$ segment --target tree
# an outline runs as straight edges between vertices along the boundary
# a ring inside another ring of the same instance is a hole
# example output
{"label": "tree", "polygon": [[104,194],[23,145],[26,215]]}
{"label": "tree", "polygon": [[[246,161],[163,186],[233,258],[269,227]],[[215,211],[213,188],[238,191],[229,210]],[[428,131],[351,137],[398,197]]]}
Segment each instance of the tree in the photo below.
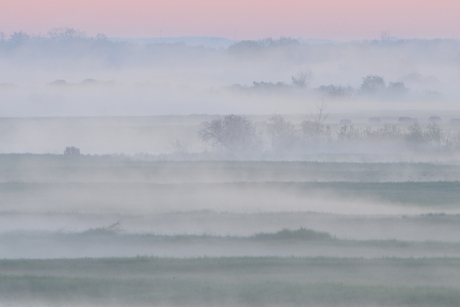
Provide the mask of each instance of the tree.
{"label": "tree", "polygon": [[363,78],[363,82],[361,86],[361,90],[363,93],[370,94],[374,94],[381,91],[385,90],[385,82],[383,78],[384,77],[373,75],[369,75]]}
{"label": "tree", "polygon": [[203,127],[199,132],[199,137],[204,141],[218,147],[222,147],[231,152],[243,152],[252,151],[260,149],[261,144],[253,125],[248,119],[243,116],[235,115],[227,115],[222,119],[217,119],[210,122],[205,122]]}
{"label": "tree", "polygon": [[325,113],[326,105],[324,102],[319,106],[317,106],[317,114],[310,114],[311,120],[306,120],[301,123],[302,129],[303,134],[306,139],[327,139],[331,136],[331,131],[330,126],[325,126],[325,121],[329,115]]}
{"label": "tree", "polygon": [[80,149],[72,146],[73,147],[66,147],[64,151],[64,155],[80,155]]}
{"label": "tree", "polygon": [[312,80],[313,78],[312,72],[308,70],[306,71],[302,71],[297,74],[296,75],[291,77],[293,85],[298,88],[307,88]]}
{"label": "tree", "polygon": [[267,129],[268,134],[273,148],[278,151],[282,151],[294,147],[298,140],[298,135],[296,130],[294,126],[291,122],[285,120],[281,115],[277,114],[269,118]]}

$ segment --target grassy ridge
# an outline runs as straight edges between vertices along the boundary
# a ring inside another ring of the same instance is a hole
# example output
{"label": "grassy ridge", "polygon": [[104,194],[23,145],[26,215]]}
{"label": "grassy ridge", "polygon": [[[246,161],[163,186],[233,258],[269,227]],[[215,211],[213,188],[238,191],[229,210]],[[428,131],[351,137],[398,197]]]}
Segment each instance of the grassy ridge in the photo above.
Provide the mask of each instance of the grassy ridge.
{"label": "grassy ridge", "polygon": [[179,162],[167,161],[141,161],[115,156],[74,156],[52,155],[10,154],[0,154],[0,182],[12,181],[27,182],[57,182],[86,182],[150,182],[154,183],[197,182],[268,181],[369,181],[373,182],[382,181],[460,181],[460,166],[422,163],[362,163],[318,162],[260,161],[183,161]]}
{"label": "grassy ridge", "polygon": [[259,233],[247,237],[200,235],[171,235],[139,234],[119,234],[107,229],[93,229],[80,233],[15,232],[0,234],[0,244],[4,249],[0,251],[0,257],[9,258],[72,258],[95,257],[133,257],[137,255],[148,255],[185,258],[190,257],[252,256],[307,257],[317,256],[344,257],[399,257],[403,258],[418,257],[460,257],[460,243],[454,242],[426,241],[422,242],[393,240],[350,240],[338,239],[325,232],[318,232],[308,229],[301,228],[297,230],[284,229],[274,233]]}

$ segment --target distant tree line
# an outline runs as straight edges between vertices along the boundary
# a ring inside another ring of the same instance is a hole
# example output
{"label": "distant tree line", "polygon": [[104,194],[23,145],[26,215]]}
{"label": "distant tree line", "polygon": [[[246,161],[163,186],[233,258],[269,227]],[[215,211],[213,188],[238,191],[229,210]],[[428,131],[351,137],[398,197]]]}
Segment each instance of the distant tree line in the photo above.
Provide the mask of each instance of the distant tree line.
{"label": "distant tree line", "polygon": [[54,41],[77,40],[92,40],[90,39],[104,40],[108,38],[102,33],[98,33],[95,37],[90,37],[83,31],[67,27],[52,28],[46,35],[37,34],[29,34],[24,31],[15,31],[8,37],[2,32],[0,32],[0,41],[7,42],[14,44],[20,44],[25,43],[28,41],[42,41],[47,40]]}
{"label": "distant tree line", "polygon": [[[357,89],[350,86],[332,85],[322,85],[312,90],[329,98],[342,98],[356,96],[377,96],[391,98],[400,98],[405,96],[410,90],[403,81],[391,82],[387,86],[382,76],[372,75],[368,75],[362,79],[361,87]],[[230,86],[230,89],[234,90],[250,92],[279,92],[297,89],[307,90],[313,78],[313,73],[309,70],[304,70],[291,77],[292,83],[278,82],[258,82],[254,81],[252,85],[248,86],[237,84]]]}

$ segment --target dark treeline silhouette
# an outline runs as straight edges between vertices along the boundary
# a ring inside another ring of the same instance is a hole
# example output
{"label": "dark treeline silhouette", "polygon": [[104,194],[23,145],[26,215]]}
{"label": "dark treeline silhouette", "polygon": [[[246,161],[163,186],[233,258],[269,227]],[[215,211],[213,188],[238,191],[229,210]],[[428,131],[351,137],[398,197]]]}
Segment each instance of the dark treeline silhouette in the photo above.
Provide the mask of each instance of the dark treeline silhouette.
{"label": "dark treeline silhouette", "polygon": [[351,120],[343,120],[340,126],[334,130],[325,121],[327,116],[324,112],[324,105],[319,108],[317,113],[313,114],[299,125],[294,124],[278,114],[272,116],[257,129],[256,125],[244,116],[231,114],[212,121],[203,123],[203,127],[199,132],[199,138],[206,143],[211,144],[215,149],[233,153],[243,153],[272,152],[281,153],[311,151],[312,148],[319,149],[333,146],[334,147],[346,146],[352,144],[384,145],[403,146],[408,149],[421,150],[451,150],[460,148],[460,135],[449,130],[444,130],[434,121],[422,126],[415,120],[409,125],[405,123],[394,124],[384,123],[377,125],[366,125],[356,126],[352,124]]}

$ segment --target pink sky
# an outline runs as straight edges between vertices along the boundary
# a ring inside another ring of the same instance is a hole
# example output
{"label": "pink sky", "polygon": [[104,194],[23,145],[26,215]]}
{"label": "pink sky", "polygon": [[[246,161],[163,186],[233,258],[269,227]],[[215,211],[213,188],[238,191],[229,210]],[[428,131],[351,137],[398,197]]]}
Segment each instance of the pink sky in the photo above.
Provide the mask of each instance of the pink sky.
{"label": "pink sky", "polygon": [[214,36],[241,39],[257,39],[281,36],[346,40],[351,39],[377,39],[382,31],[401,38],[460,38],[460,0],[323,0],[319,1],[295,0],[106,0],[0,0],[0,30],[7,35],[20,30],[37,34],[45,34],[53,27],[70,27],[85,31],[92,36],[99,32],[111,37],[159,37],[161,29],[164,37],[191,36]]}

